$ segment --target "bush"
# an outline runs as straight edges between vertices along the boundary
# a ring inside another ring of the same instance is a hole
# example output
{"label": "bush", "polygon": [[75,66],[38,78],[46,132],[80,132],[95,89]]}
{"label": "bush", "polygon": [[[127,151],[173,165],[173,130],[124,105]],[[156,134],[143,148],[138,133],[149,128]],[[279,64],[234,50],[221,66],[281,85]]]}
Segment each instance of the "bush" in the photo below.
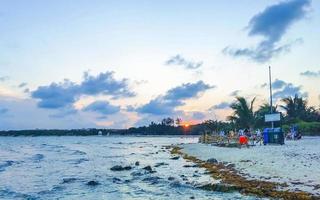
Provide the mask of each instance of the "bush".
{"label": "bush", "polygon": [[[303,134],[301,135],[316,136],[320,136],[320,122],[307,122],[301,121],[295,124],[298,126],[298,130]],[[282,127],[284,131],[284,132],[288,132],[290,129],[291,125],[283,125]]]}

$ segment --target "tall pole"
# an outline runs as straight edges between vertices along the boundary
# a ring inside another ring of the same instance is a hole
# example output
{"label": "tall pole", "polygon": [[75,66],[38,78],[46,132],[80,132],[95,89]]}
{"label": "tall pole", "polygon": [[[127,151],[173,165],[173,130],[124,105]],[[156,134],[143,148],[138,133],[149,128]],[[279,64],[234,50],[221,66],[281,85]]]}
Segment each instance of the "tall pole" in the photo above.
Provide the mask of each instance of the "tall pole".
{"label": "tall pole", "polygon": [[[273,112],[273,108],[272,93],[272,89],[271,74],[271,66],[269,66],[269,79],[270,93],[270,114],[274,113]],[[272,128],[274,128],[274,124],[272,120],[271,124],[272,122]]]}

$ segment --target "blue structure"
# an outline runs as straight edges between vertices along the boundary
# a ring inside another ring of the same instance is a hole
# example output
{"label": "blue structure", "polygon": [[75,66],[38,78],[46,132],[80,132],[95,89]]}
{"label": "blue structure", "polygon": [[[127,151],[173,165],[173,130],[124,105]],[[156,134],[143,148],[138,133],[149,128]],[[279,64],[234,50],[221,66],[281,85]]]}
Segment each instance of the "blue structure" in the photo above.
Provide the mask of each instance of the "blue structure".
{"label": "blue structure", "polygon": [[263,132],[264,144],[264,145],[269,144],[278,144],[283,145],[284,143],[284,134],[281,128],[265,128]]}

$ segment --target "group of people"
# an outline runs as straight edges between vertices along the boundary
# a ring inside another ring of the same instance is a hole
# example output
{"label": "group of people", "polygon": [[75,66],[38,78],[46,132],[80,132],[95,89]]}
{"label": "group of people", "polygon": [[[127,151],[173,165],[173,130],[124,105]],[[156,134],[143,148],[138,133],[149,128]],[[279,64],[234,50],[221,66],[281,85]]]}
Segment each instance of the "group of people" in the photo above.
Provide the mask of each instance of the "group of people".
{"label": "group of people", "polygon": [[238,132],[230,131],[226,134],[223,130],[219,132],[219,136],[223,138],[227,138],[229,144],[232,139],[238,139],[240,144],[243,145],[252,145],[258,144],[262,145],[263,141],[263,137],[262,133],[260,129],[258,129],[255,131],[254,131],[247,129],[240,129]]}
{"label": "group of people", "polygon": [[286,139],[291,140],[298,140],[302,138],[302,136],[300,132],[299,131],[297,126],[292,126],[286,136]]}

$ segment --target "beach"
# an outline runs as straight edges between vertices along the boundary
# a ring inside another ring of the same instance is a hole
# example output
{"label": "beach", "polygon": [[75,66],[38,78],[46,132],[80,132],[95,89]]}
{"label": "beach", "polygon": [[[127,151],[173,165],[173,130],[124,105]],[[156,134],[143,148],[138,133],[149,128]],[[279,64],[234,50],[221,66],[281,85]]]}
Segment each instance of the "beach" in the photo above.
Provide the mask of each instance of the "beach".
{"label": "beach", "polygon": [[206,162],[209,159],[215,159],[220,163],[233,166],[237,173],[248,180],[255,180],[278,183],[286,185],[285,190],[293,191],[297,192],[301,191],[313,194],[313,195],[320,196],[320,150],[319,145],[320,141],[320,137],[305,137],[301,140],[297,141],[286,141],[285,145],[259,145],[248,148],[233,148],[219,147],[208,144],[202,144],[198,143],[192,144],[186,144],[180,145],[182,153]]}

